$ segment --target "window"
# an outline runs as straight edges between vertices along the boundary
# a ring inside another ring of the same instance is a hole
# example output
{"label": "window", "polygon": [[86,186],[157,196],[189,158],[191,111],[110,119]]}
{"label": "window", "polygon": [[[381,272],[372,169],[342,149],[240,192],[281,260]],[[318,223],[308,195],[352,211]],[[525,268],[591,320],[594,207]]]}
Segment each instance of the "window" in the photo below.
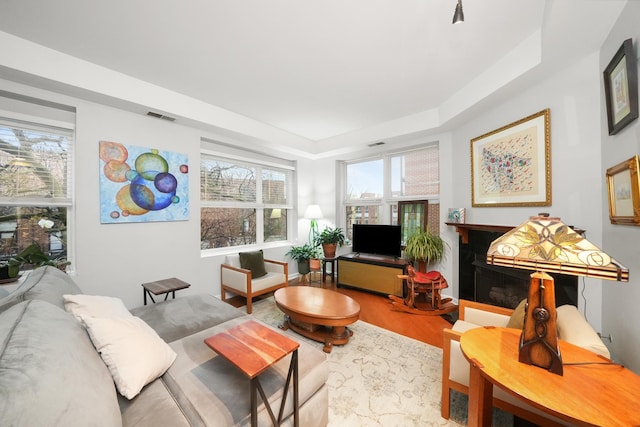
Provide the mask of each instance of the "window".
{"label": "window", "polygon": [[352,224],[398,224],[398,201],[421,200],[428,200],[428,225],[431,231],[439,234],[439,151],[437,142],[420,147],[396,153],[392,153],[373,158],[345,162],[343,168],[344,191],[343,201],[347,238],[352,239]]}
{"label": "window", "polygon": [[288,240],[288,219],[291,206],[294,170],[283,166],[279,167],[264,163],[241,161],[231,157],[203,153],[201,157],[201,249],[207,249],[264,244]]}
{"label": "window", "polygon": [[73,143],[73,130],[71,125],[67,128],[38,123],[10,117],[0,117],[0,260],[4,261],[14,256],[35,242],[51,259],[63,259],[67,258],[68,218],[73,204],[71,180]]}

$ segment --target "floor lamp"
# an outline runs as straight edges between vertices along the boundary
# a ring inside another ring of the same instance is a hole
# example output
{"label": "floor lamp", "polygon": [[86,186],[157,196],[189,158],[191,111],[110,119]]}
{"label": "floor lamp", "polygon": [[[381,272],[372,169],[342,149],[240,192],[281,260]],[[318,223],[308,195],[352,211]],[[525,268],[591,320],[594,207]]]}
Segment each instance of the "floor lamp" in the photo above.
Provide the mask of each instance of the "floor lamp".
{"label": "floor lamp", "polygon": [[508,267],[535,270],[531,275],[524,325],[520,339],[519,352],[519,361],[544,368],[558,375],[563,375],[562,363],[557,336],[554,279],[546,273],[554,273],[628,282],[629,270],[623,266],[561,221],[559,218],[542,214],[528,220],[492,242],[487,253],[486,264]]}
{"label": "floor lamp", "polygon": [[318,224],[317,220],[322,219],[322,213],[321,209],[319,205],[310,205],[306,208],[304,216],[306,219],[310,219],[309,242],[315,248],[315,241],[318,234]]}

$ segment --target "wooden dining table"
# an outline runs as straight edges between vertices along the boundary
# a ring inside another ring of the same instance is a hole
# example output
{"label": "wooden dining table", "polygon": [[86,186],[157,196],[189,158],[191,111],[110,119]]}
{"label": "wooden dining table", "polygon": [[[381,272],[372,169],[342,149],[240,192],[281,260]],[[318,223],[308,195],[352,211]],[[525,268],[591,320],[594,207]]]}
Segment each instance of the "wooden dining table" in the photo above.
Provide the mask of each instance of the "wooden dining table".
{"label": "wooden dining table", "polygon": [[520,330],[509,328],[485,327],[470,330],[464,333],[460,340],[461,348],[470,365],[469,406],[469,426],[491,426],[493,386],[499,387],[536,408],[573,425],[584,426],[640,426],[640,376],[622,366],[592,352],[564,341],[559,341],[564,373],[559,375],[539,367],[523,363],[518,361]]}

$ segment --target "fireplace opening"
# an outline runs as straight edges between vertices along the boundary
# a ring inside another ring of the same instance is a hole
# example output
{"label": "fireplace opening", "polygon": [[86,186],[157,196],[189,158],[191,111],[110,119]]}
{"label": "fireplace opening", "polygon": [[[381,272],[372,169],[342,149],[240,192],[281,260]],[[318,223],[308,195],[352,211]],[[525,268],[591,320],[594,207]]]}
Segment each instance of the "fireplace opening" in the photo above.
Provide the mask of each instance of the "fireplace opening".
{"label": "fireplace opening", "polygon": [[477,260],[473,262],[475,286],[476,292],[475,301],[510,308],[515,308],[521,300],[527,298],[530,279],[530,273],[524,271],[519,269],[487,265],[485,261]]}
{"label": "fireplace opening", "polygon": [[[530,281],[531,270],[527,270],[490,265],[486,264],[486,253],[492,241],[501,236],[503,232],[470,229],[467,235],[468,243],[464,243],[461,236],[459,248],[459,298],[509,308],[515,308],[521,300],[527,298]],[[551,273],[555,283],[556,306],[567,304],[577,305],[578,277]]]}

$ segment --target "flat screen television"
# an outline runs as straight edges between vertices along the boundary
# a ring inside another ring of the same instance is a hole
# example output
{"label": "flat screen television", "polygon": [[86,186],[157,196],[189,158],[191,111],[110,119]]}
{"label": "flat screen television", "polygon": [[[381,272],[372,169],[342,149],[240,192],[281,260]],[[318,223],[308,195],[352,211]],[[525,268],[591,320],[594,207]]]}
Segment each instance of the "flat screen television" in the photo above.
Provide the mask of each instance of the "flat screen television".
{"label": "flat screen television", "polygon": [[399,258],[401,255],[401,227],[397,225],[359,224],[353,224],[352,236],[353,244],[352,248],[353,252],[363,254],[372,254],[388,256]]}

